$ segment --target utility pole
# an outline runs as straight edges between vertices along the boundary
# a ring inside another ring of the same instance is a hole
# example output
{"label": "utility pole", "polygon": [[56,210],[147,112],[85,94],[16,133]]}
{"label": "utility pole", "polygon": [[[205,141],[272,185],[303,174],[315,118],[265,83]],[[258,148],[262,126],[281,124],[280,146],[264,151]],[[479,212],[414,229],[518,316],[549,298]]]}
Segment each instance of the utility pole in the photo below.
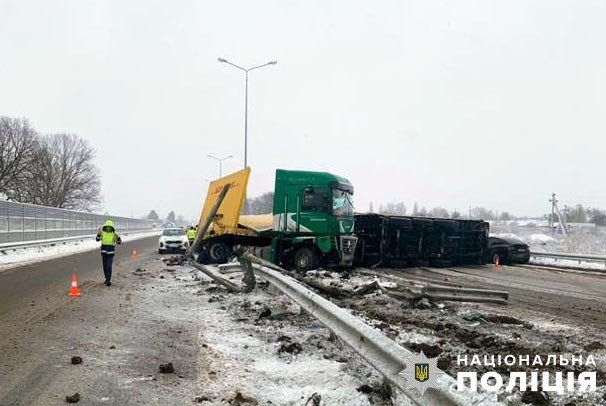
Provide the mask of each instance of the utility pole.
{"label": "utility pole", "polygon": [[552,192],[551,200],[550,198],[549,202],[551,202],[551,214],[549,222],[549,225],[552,233],[554,235],[555,231],[554,224],[555,226],[554,220],[556,209],[557,200],[556,198],[556,194]]}

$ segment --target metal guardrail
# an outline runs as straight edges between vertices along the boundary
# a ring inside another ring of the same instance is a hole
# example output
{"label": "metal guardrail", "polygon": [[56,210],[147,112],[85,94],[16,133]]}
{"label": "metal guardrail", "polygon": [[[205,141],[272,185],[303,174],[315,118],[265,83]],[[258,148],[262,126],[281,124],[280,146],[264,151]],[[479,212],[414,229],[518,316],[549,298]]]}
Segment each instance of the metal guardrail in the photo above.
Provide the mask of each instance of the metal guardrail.
{"label": "metal guardrail", "polygon": [[[95,239],[96,233],[95,234],[53,239],[12,243],[0,244],[0,252],[4,252],[14,250],[36,247],[51,246],[59,244],[64,244],[69,242],[80,241],[84,241],[90,239]],[[138,231],[133,231],[126,233],[120,233],[121,236],[126,236],[136,234],[142,232],[149,232],[154,230],[142,230]]]}
{"label": "metal guardrail", "polygon": [[118,231],[124,233],[149,230],[153,230],[153,222],[149,220],[97,214],[7,201],[0,201],[0,246],[37,241],[66,239],[73,237],[83,237],[94,235],[106,219],[111,219],[115,224]]}
{"label": "metal guardrail", "polygon": [[549,253],[531,252],[530,256],[535,258],[540,257],[554,259],[555,263],[559,259],[577,261],[579,264],[583,262],[590,262],[603,263],[606,267],[606,256],[601,256],[579,255],[574,254],[554,253]]}
{"label": "metal guardrail", "polygon": [[254,264],[254,272],[274,286],[321,322],[385,377],[392,384],[408,397],[414,404],[426,406],[447,405],[498,405],[503,403],[491,401],[488,394],[482,395],[469,390],[457,391],[457,384],[454,378],[444,374],[437,381],[437,389],[430,389],[422,396],[409,388],[406,379],[399,373],[405,368],[405,358],[414,355],[411,351],[399,345],[345,310],[304,287],[292,278],[276,270],[276,266],[268,267],[266,262],[249,253],[245,253],[240,257],[240,261],[249,261]]}

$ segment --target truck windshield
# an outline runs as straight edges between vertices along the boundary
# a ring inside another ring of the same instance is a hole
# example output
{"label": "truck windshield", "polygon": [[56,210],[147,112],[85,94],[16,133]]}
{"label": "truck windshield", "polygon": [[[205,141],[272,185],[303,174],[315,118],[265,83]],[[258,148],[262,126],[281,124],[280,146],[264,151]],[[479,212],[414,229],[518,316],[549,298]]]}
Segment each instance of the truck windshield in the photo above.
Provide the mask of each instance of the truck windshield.
{"label": "truck windshield", "polygon": [[339,189],[332,189],[332,199],[333,215],[338,216],[353,216],[354,212],[353,201],[352,195],[349,193]]}

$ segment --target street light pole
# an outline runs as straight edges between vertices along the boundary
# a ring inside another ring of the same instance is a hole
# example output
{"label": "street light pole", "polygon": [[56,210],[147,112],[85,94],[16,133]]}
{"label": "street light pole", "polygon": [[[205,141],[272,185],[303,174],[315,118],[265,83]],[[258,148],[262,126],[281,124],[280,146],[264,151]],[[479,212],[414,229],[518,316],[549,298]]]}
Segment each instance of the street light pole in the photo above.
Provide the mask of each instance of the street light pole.
{"label": "street light pole", "polygon": [[276,65],[278,61],[271,61],[261,65],[256,66],[249,68],[244,68],[229,61],[223,58],[218,58],[218,62],[228,64],[240,70],[245,72],[245,92],[244,131],[244,169],[248,166],[247,154],[248,134],[247,136],[248,128],[248,95],[249,73],[250,71],[271,65]]}
{"label": "street light pole", "polygon": [[223,177],[222,176],[222,162],[225,160],[233,157],[233,155],[226,156],[222,158],[219,158],[211,154],[210,154],[207,156],[218,161],[219,165],[219,178]]}
{"label": "street light pole", "polygon": [[245,109],[244,132],[244,168],[247,168],[247,153],[248,135],[247,137],[248,129],[248,90],[249,76],[249,72],[250,71],[246,70],[245,75]]}

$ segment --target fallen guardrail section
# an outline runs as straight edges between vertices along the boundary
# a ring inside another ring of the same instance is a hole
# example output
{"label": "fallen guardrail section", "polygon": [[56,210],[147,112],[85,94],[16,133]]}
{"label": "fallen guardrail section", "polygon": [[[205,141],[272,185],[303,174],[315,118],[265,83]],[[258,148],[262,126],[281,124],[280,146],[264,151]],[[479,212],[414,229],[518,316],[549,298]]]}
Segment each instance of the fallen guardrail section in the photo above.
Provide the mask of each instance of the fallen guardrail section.
{"label": "fallen guardrail section", "polygon": [[388,295],[398,298],[402,298],[408,300],[426,298],[433,301],[449,301],[493,303],[497,304],[506,305],[509,297],[509,293],[505,291],[500,291],[480,289],[464,288],[451,287],[431,285],[417,288],[406,288],[404,292],[392,291],[387,291]]}
{"label": "fallen guardrail section", "polygon": [[[490,399],[488,394],[484,395],[470,390],[457,391],[457,384],[455,379],[445,374],[437,380],[437,389],[428,389],[422,397],[414,390],[409,389],[406,379],[399,373],[405,368],[405,358],[414,355],[411,351],[399,345],[345,310],[306,288],[288,275],[288,271],[284,270],[269,262],[256,257],[246,251],[240,255],[239,259],[245,274],[254,269],[254,273],[274,286],[321,322],[379,372],[384,376],[386,380],[396,387],[415,404],[424,406],[455,405],[465,406],[470,405],[496,405],[503,404]],[[220,273],[211,270],[214,278],[218,276],[220,280],[226,281]],[[207,266],[196,264],[195,267],[199,269]]]}

